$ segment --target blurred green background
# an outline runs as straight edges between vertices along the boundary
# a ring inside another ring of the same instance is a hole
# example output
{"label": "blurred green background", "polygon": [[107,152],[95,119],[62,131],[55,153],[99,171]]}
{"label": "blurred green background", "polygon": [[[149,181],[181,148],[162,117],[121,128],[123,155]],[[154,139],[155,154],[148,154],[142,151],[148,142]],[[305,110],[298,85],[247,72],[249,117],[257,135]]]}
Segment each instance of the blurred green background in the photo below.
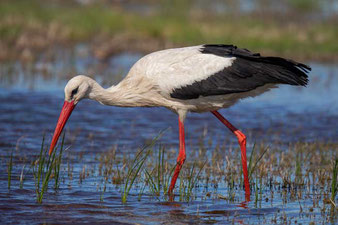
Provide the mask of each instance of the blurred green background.
{"label": "blurred green background", "polygon": [[90,45],[94,56],[100,59],[104,59],[116,53],[123,51],[132,51],[145,53],[165,48],[210,43],[217,43],[232,44],[265,54],[286,56],[299,60],[334,61],[338,60],[338,1],[334,0],[216,0],[209,1],[194,0],[70,0],[0,0],[0,61],[25,58],[24,53],[28,51],[33,54],[55,46],[73,47],[81,42]]}

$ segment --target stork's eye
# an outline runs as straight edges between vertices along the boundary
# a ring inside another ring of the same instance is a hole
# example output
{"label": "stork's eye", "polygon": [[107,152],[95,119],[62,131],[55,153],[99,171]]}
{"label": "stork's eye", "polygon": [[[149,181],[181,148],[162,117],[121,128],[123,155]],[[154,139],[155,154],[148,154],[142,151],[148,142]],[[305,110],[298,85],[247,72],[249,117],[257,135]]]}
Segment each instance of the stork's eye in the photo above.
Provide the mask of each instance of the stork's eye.
{"label": "stork's eye", "polygon": [[73,98],[73,97],[78,91],[78,86],[77,88],[72,90],[71,94],[71,98]]}

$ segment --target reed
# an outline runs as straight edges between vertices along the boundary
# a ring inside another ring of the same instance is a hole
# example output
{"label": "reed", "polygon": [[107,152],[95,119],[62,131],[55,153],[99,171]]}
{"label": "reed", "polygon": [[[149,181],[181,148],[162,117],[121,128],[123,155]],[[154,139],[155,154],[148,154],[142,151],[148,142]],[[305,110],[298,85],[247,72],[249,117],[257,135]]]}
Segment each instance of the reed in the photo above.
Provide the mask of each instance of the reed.
{"label": "reed", "polygon": [[55,182],[54,184],[54,188],[56,191],[59,187],[60,183],[60,167],[62,160],[62,155],[64,147],[65,133],[63,135],[59,153],[55,160],[54,167],[53,165],[54,171],[54,178]]}
{"label": "reed", "polygon": [[[147,169],[144,169],[145,174],[146,178],[146,182],[149,186],[151,190],[154,195],[159,196],[160,194],[161,188],[161,184],[163,180],[163,172],[164,167],[162,159],[162,154],[163,152],[160,146],[158,153],[158,160],[156,165],[154,169],[149,173]],[[155,175],[157,171],[157,177],[154,177],[154,173]]]}
{"label": "reed", "polygon": [[121,197],[122,203],[126,203],[127,199],[128,196],[131,189],[145,162],[149,155],[152,150],[152,148],[155,144],[157,141],[162,135],[165,130],[163,130],[148,144],[143,147],[136,155],[133,161],[129,164],[128,169],[128,170],[125,182]]}
{"label": "reed", "polygon": [[[233,202],[235,197],[235,187],[234,174],[232,171],[230,174],[230,181],[228,185],[229,189],[228,193],[228,197],[227,200],[231,202]],[[241,168],[241,172],[242,174],[242,170]],[[243,181],[239,182],[242,183],[242,182]]]}
{"label": "reed", "polygon": [[108,180],[107,178],[104,178],[105,181],[104,182],[101,194],[100,195],[100,201],[103,202],[105,191],[106,193],[106,188]]}
{"label": "reed", "polygon": [[335,202],[335,198],[338,190],[337,178],[338,172],[338,158],[336,158],[334,162],[332,174],[332,182],[331,187],[332,189],[331,194],[331,198],[332,202]]}
{"label": "reed", "polygon": [[20,188],[23,188],[23,184],[25,177],[24,171],[26,166],[27,165],[23,165],[20,176],[20,181],[19,179],[20,183]]}
{"label": "reed", "polygon": [[138,199],[138,201],[141,201],[141,199],[144,193],[145,187],[146,189],[147,182],[144,182],[142,187],[139,192]]}
{"label": "reed", "polygon": [[151,192],[156,196],[160,196],[161,190],[166,195],[168,191],[170,179],[174,170],[176,166],[175,164],[170,170],[168,169],[169,165],[165,162],[164,157],[165,159],[164,154],[165,150],[164,146],[160,146],[159,149],[158,154],[157,163],[150,173],[147,169],[144,170],[146,179],[146,183],[147,183],[149,187]]}
{"label": "reed", "polygon": [[11,186],[12,171],[13,165],[13,149],[12,149],[9,161],[7,170],[8,172],[8,190],[10,190]]}
{"label": "reed", "polygon": [[252,167],[251,163],[252,165],[252,160],[255,150],[255,144],[254,144],[252,152],[250,156],[248,172],[249,174],[249,179],[251,179],[252,175],[256,169],[256,168],[261,160],[262,160],[263,156],[268,152],[269,148],[270,147],[266,147],[262,153],[258,158],[253,165]]}
{"label": "reed", "polygon": [[[269,207],[271,200],[271,205],[282,205],[286,208],[296,204],[301,218],[311,217],[319,212],[327,222],[332,219],[332,224],[336,223],[337,183],[338,164],[337,159],[332,161],[332,155],[335,156],[336,143],[324,143],[323,142],[289,144],[287,149],[283,143],[279,146],[275,143],[273,151],[269,151],[266,143],[258,144],[253,147],[248,162],[252,187],[252,201],[248,206],[253,209],[253,213],[260,208]],[[90,160],[95,163],[99,159],[100,166],[85,165],[82,163],[81,167],[86,168],[85,173],[77,170],[68,169],[71,175],[62,178],[62,172],[61,158],[65,164],[68,159],[62,159],[67,151],[64,145],[65,134],[63,136],[61,144],[52,156],[48,156],[44,143],[45,139],[42,139],[40,153],[32,167],[35,181],[31,178],[26,158],[15,155],[15,149],[12,156],[8,154],[4,164],[5,168],[10,169],[10,157],[12,157],[12,189],[16,183],[13,179],[16,169],[20,167],[20,182],[35,182],[37,202],[41,203],[49,192],[62,186],[64,179],[72,183],[73,177],[83,176],[90,177],[97,180],[98,200],[102,202],[111,185],[120,190],[122,202],[137,201],[156,201],[156,207],[166,203],[168,199],[167,190],[175,165],[168,162],[174,162],[176,155],[173,151],[169,151],[162,145],[158,144],[154,147],[157,137],[135,154],[128,157],[119,153],[115,155],[115,150],[108,152],[102,152]],[[237,151],[228,151],[225,162],[223,155],[228,146],[217,145],[212,153],[212,161],[205,163],[206,151],[213,151],[212,146],[201,146],[195,151],[189,151],[188,160],[182,169],[175,191],[177,201],[187,202],[180,205],[207,204],[211,202],[227,201],[230,205],[237,205],[244,200],[244,193],[240,191],[243,184],[241,166]],[[70,168],[76,167],[83,156],[79,154],[68,160]],[[132,191],[136,192],[135,199],[129,199]],[[278,217],[282,216],[280,212],[275,212]],[[282,222],[289,222],[288,216]],[[90,186],[91,180],[84,184]],[[329,211],[328,204],[332,204]],[[317,196],[314,199],[308,196]],[[14,192],[12,196],[20,193]],[[55,191],[57,195],[63,195]],[[316,216],[315,219],[321,218]]]}
{"label": "reed", "polygon": [[144,170],[146,178],[146,182],[149,186],[151,190],[154,195],[159,196],[160,194],[160,187],[158,187],[154,181],[153,176],[154,169],[150,174],[147,169]]}
{"label": "reed", "polygon": [[148,148],[143,148],[136,156],[132,163],[129,166],[123,191],[121,199],[122,199],[122,203],[126,203],[129,193],[134,183],[136,178],[139,174],[139,173],[145,162],[150,152],[150,150],[146,151],[146,152],[143,156],[142,153]]}
{"label": "reed", "polygon": [[190,201],[193,193],[192,191],[194,187],[195,187],[200,176],[201,172],[207,163],[207,161],[205,161],[199,169],[195,176],[195,162],[191,170],[191,172],[188,178],[188,180],[187,191],[185,195],[185,199],[186,201]]}
{"label": "reed", "polygon": [[[59,175],[61,160],[62,153],[61,150],[58,156],[56,154],[56,148],[50,156],[47,152],[48,148],[44,146],[45,141],[45,137],[43,137],[40,151],[39,158],[34,162],[36,162],[33,166],[33,175],[35,184],[35,188],[37,200],[38,203],[42,203],[43,197],[46,192],[47,191],[49,182],[52,176],[51,175],[54,170],[55,186],[53,187],[57,188],[59,183]],[[62,139],[61,149],[63,148],[64,140],[65,135],[63,135],[63,141]],[[56,160],[56,158],[58,159],[60,160]]]}
{"label": "reed", "polygon": [[255,187],[254,185],[255,191],[255,204],[254,202],[255,208],[257,208],[258,198],[259,195],[258,190],[258,179],[256,176]]}

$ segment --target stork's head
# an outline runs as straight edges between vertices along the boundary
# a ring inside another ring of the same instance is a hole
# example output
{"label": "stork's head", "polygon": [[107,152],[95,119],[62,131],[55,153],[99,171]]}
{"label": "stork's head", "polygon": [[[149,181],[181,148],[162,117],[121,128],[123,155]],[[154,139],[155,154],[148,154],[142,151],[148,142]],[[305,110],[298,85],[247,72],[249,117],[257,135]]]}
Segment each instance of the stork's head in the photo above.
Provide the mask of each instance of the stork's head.
{"label": "stork's head", "polygon": [[92,82],[93,80],[90,78],[86,76],[82,75],[79,75],[69,80],[64,90],[65,94],[65,101],[69,102],[73,102],[75,106],[80,100],[82,100],[83,98],[87,98],[90,91]]}
{"label": "stork's head", "polygon": [[64,127],[67,121],[76,105],[80,100],[84,98],[88,98],[88,96],[91,90],[92,85],[94,81],[90,78],[86,76],[80,75],[79,75],[69,80],[64,90],[65,94],[65,99],[64,104],[59,117],[54,133],[52,141],[50,146],[49,153],[50,154],[51,154],[55,146]]}

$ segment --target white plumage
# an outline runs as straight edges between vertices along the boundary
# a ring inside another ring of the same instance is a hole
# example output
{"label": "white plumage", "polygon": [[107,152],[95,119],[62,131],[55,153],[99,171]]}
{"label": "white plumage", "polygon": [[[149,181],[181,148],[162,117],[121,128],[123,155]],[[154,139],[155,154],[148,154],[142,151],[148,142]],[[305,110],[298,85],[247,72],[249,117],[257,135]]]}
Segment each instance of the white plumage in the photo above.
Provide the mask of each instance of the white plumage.
{"label": "white plumage", "polygon": [[175,172],[171,182],[169,192],[171,193],[174,187],[179,173],[185,159],[184,128],[184,122],[187,112],[211,112],[237,136],[241,149],[246,195],[250,192],[246,161],[246,136],[236,128],[216,111],[221,108],[228,107],[232,105],[242,98],[256,96],[279,84],[306,85],[307,81],[306,71],[311,69],[303,64],[277,57],[264,57],[244,49],[240,49],[231,45],[202,45],[190,47],[164,50],[152,53],[141,58],[130,70],[128,74],[118,85],[105,89],[92,79],[83,75],[76,76],[69,81],[65,88],[65,103],[56,127],[50,149],[51,154],[65,124],[76,104],[83,98],[88,98],[107,105],[126,107],[165,107],[179,114],[180,138],[180,151]]}
{"label": "white plumage", "polygon": [[202,54],[200,50],[201,50],[203,46],[195,46],[191,47],[165,50],[152,53],[143,57],[132,67],[128,76],[146,76],[154,85],[158,85],[163,95],[169,96],[173,89],[188,85],[194,83],[194,82],[203,80],[207,78],[211,75],[220,71],[227,67],[229,67],[235,59],[235,57],[222,57],[210,54]]}

